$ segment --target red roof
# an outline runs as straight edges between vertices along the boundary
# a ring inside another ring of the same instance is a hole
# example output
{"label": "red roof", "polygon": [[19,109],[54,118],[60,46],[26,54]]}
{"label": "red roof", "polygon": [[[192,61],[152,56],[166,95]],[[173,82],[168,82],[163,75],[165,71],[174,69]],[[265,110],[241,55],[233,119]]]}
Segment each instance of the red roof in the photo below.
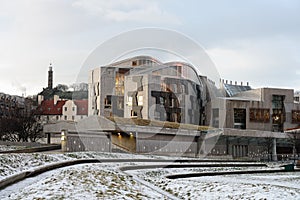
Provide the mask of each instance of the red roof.
{"label": "red roof", "polygon": [[88,100],[74,100],[74,102],[77,107],[77,115],[88,115]]}
{"label": "red roof", "polygon": [[42,102],[40,106],[38,106],[37,110],[39,115],[62,115],[62,108],[64,105],[66,101],[67,100],[58,100],[56,104],[54,106],[54,101],[53,99],[51,100],[46,100],[42,101]]}

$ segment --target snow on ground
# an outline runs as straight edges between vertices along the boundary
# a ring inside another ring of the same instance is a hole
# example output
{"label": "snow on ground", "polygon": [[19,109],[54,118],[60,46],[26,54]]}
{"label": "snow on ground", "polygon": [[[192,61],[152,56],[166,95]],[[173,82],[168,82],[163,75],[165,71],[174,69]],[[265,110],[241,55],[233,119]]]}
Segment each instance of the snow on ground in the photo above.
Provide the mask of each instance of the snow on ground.
{"label": "snow on ground", "polygon": [[0,151],[7,151],[21,149],[25,148],[25,146],[18,146],[4,145],[0,145]]}
{"label": "snow on ground", "polygon": [[[218,168],[153,169],[149,169],[132,171],[127,171],[125,175],[118,167],[132,165],[150,165],[159,163],[98,163],[96,164],[85,164],[68,167],[50,171],[47,174],[36,176],[30,184],[23,183],[23,186],[18,189],[11,185],[13,193],[3,199],[113,199],[165,199],[164,195],[140,183],[129,174],[143,180],[147,183],[182,199],[300,199],[300,176],[299,172],[268,174],[233,175],[179,179],[172,180],[165,178],[166,175],[175,174],[200,172],[264,169],[264,167],[256,168],[234,167],[226,168],[222,167]],[[84,158],[94,158],[98,159],[113,158],[127,159],[132,158],[149,158],[174,159],[174,157],[126,154],[95,152],[82,152],[80,153],[56,153],[10,154],[2,154],[0,157],[0,180],[10,175],[19,173],[37,167],[61,161]],[[279,167],[273,163],[272,168]]]}
{"label": "snow on ground", "polygon": [[67,169],[56,170],[54,174],[27,187],[10,195],[7,199],[74,199],[79,199],[77,200],[86,199],[130,199],[155,199],[162,198],[163,196],[138,183],[129,176],[124,175],[118,168],[120,164],[97,164],[79,165],[66,168]]}
{"label": "snow on ground", "polygon": [[96,159],[115,158],[123,159],[136,158],[155,158],[168,159],[168,157],[148,156],[129,154],[114,153],[98,152],[79,152],[75,153],[67,153],[61,154],[55,153],[51,154],[47,153],[37,153],[27,154],[29,153],[1,154],[0,157],[0,181],[8,176],[15,174],[38,167],[45,165],[68,160],[88,158]]}
{"label": "snow on ground", "polygon": [[300,199],[300,179],[299,172],[260,174],[230,175],[221,176],[201,177],[178,179],[173,179],[173,180],[165,178],[165,176],[171,174],[190,173],[210,171],[225,171],[242,170],[246,169],[251,170],[252,168],[230,167],[232,168],[221,168],[173,169],[149,170],[138,170],[133,173],[143,179],[175,195],[182,199],[294,199]]}

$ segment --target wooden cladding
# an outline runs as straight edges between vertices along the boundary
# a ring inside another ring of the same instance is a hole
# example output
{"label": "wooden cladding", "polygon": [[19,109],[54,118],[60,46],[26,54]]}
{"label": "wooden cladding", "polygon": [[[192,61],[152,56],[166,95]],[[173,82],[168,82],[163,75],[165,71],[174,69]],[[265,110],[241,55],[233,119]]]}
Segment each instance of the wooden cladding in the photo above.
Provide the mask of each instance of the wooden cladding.
{"label": "wooden cladding", "polygon": [[292,123],[300,123],[300,110],[292,110]]}
{"label": "wooden cladding", "polygon": [[254,122],[269,123],[270,121],[270,110],[268,109],[262,109],[254,108],[250,108],[250,117],[249,115],[250,122]]}

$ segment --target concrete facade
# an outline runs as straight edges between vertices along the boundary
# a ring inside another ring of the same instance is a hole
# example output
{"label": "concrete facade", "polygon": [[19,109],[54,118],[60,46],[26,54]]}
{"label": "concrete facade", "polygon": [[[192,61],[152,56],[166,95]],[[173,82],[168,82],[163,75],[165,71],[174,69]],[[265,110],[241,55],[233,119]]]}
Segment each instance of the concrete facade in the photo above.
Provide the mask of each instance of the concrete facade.
{"label": "concrete facade", "polygon": [[127,118],[134,117],[144,119],[153,119],[163,121],[167,121],[200,125],[204,105],[202,96],[203,90],[203,86],[200,79],[192,66],[184,63],[178,62],[162,63],[148,56],[140,56],[115,63],[92,70],[89,77],[89,115],[96,115],[108,117],[118,116]]}
{"label": "concrete facade", "polygon": [[[204,76],[199,76],[191,65],[180,62],[163,63],[153,58],[146,56],[139,56],[96,68],[89,72],[89,84],[88,113],[89,117],[78,121],[78,124],[84,121],[85,126],[81,129],[76,129],[75,134],[67,127],[70,136],[67,145],[70,151],[97,150],[111,150],[111,143],[129,152],[177,155],[202,156],[221,156],[231,158],[246,158],[275,160],[284,154],[291,154],[291,147],[290,136],[284,131],[300,127],[300,104],[294,98],[294,91],[289,89],[266,88],[252,89],[248,83],[244,86],[221,81],[223,87],[217,88],[214,83]],[[147,125],[147,121],[172,122],[174,126],[180,124],[206,125],[214,128],[206,131],[198,129],[198,125],[195,129],[181,128],[166,128],[166,126],[155,126]],[[73,102],[66,102],[63,111],[67,107],[66,116],[72,116],[76,110]],[[132,120],[137,119],[145,120],[145,124],[141,125],[132,123],[124,124],[120,122],[124,118]],[[82,131],[85,135],[78,136]],[[95,143],[95,139],[100,141]]]}
{"label": "concrete facade", "polygon": [[299,127],[300,119],[297,118],[298,112],[300,115],[300,104],[295,102],[294,101],[294,91],[291,89],[263,88],[241,92],[231,97],[221,97],[214,100],[215,106],[211,108],[211,124],[218,128],[231,128],[268,131],[275,132],[283,132],[286,130]]}

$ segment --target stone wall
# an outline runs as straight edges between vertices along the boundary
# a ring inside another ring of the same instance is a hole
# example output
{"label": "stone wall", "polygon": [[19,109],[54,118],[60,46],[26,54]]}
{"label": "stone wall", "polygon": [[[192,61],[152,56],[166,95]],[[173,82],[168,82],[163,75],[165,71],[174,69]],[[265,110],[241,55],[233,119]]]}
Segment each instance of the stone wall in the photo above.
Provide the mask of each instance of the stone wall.
{"label": "stone wall", "polygon": [[84,133],[81,133],[77,134],[69,134],[67,135],[66,150],[70,152],[83,151],[96,151],[107,152],[111,152],[111,142],[109,136],[104,133],[90,134]]}

